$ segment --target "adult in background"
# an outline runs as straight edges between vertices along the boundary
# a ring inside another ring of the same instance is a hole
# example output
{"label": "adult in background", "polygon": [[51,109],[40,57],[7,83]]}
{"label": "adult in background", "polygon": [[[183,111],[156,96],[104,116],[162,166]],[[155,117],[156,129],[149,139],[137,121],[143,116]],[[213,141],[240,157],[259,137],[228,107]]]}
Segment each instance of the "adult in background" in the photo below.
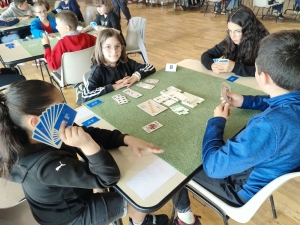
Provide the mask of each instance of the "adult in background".
{"label": "adult in background", "polygon": [[117,16],[121,19],[120,11],[121,9],[126,18],[129,23],[130,18],[131,20],[131,15],[129,10],[127,6],[127,0],[112,0],[114,7],[114,11]]}

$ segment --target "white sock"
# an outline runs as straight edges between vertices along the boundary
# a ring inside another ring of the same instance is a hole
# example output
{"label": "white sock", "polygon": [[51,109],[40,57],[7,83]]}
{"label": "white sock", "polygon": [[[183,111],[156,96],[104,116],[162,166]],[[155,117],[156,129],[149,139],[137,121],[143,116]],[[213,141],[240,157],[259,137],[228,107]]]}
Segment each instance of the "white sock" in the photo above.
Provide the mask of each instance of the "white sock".
{"label": "white sock", "polygon": [[144,222],[143,221],[140,223],[135,223],[132,219],[133,224],[136,225],[140,225]]}
{"label": "white sock", "polygon": [[188,224],[193,224],[194,222],[194,216],[193,212],[189,210],[190,211],[188,211],[184,213],[177,213],[180,220],[185,223]]}

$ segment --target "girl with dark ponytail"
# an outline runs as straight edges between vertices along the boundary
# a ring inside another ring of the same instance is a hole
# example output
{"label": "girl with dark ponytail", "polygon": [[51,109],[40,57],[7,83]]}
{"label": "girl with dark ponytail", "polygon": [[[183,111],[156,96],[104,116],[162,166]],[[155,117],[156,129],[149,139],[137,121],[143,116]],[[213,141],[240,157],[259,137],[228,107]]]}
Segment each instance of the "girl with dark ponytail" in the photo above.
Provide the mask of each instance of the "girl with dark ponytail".
{"label": "girl with dark ponytail", "polygon": [[[60,125],[59,135],[63,143],[59,150],[32,139],[32,133],[39,120],[39,116],[51,105],[63,102],[63,98],[59,90],[51,84],[40,80],[29,80],[13,83],[5,94],[0,93],[0,177],[8,179],[21,184],[26,198],[34,216],[38,223],[50,225],[76,224],[108,224],[128,214],[132,216],[132,222],[153,225],[153,217],[137,211],[130,205],[117,193],[92,193],[94,188],[104,189],[115,185],[120,177],[120,171],[114,159],[106,149],[115,148],[128,145],[136,154],[141,155],[142,149],[156,154],[164,151],[152,144],[122,133],[117,130],[111,131],[97,128],[72,126],[65,127],[65,121]],[[166,215],[156,216],[156,225],[165,225],[168,220]],[[84,161],[77,160],[78,153]]]}
{"label": "girl with dark ponytail", "polygon": [[[227,34],[226,38],[220,43],[213,48],[203,53],[201,57],[201,61],[205,68],[214,72],[218,74],[224,72],[232,72],[238,75],[243,76],[255,76],[255,49],[260,40],[269,34],[269,33],[262,23],[257,19],[252,10],[245,6],[242,5],[235,9],[234,9],[228,17],[227,24],[228,25]],[[229,62],[215,62],[212,60],[216,58],[224,58],[229,59]]]}

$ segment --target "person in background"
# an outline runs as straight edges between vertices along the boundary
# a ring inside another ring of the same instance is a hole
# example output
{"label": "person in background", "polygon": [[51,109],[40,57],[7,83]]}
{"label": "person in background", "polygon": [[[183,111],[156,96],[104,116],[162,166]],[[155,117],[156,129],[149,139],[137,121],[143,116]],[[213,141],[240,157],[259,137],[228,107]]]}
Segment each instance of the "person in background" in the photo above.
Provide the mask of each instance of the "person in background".
{"label": "person in background", "polygon": [[[278,17],[280,20],[284,20],[284,16],[282,14],[282,10],[284,2],[285,1],[281,1],[282,3],[275,6],[273,6],[273,15],[278,16]],[[273,0],[269,0],[268,4],[269,2],[269,6],[270,5],[275,3],[279,1]]]}
{"label": "person in background", "polygon": [[131,19],[131,15],[129,10],[127,6],[127,0],[112,0],[114,7],[114,11],[117,16],[118,16],[119,20],[121,19],[120,11],[121,9],[126,18],[129,24],[129,20]]}
{"label": "person in background", "polygon": [[125,39],[122,33],[120,21],[118,17],[114,12],[114,7],[111,0],[94,0],[94,4],[97,10],[96,17],[97,18],[93,21],[98,25],[94,28],[90,25],[86,26],[85,28],[81,30],[82,34],[93,30],[94,29],[98,31],[100,31],[104,29],[111,28],[115,29],[121,36],[123,40],[124,44],[125,43]]}
{"label": "person in background", "polygon": [[[217,74],[225,72],[232,72],[238,75],[243,76],[255,76],[255,47],[259,42],[263,38],[269,34],[269,33],[262,23],[257,19],[252,10],[245,6],[242,5],[232,11],[232,13],[228,16],[227,25],[227,35],[225,39],[213,48],[210,49],[203,53],[201,57],[201,62],[205,68],[212,71]],[[229,60],[228,62],[213,62],[217,58],[225,58]]]}
{"label": "person in background", "polygon": [[74,12],[77,17],[78,21],[83,22],[84,22],[84,19],[82,14],[80,10],[80,7],[77,1],[75,0],[61,0],[61,1],[58,7],[51,12],[55,14],[56,14],[62,10],[69,10],[73,12]]}
{"label": "person in background", "polygon": [[[224,0],[222,1],[223,7],[221,11],[221,14],[225,15],[226,14],[226,10],[231,1],[231,0],[224,1]],[[216,4],[214,10],[215,15],[221,7],[221,2],[219,2],[217,3]]]}
{"label": "person in background", "polygon": [[122,39],[118,32],[113,29],[106,29],[101,31],[98,35],[94,53],[92,57],[92,64],[91,71],[82,93],[82,100],[85,102],[108,93],[125,87],[129,87],[142,78],[144,78],[156,72],[156,70],[152,64],[141,64],[127,57],[126,50]]}
{"label": "person in background", "polygon": [[[28,5],[27,0],[14,0],[9,6],[0,16],[0,21],[8,22],[12,22],[12,20],[14,24],[17,20],[15,20],[16,18],[20,21],[23,20],[27,20],[31,17],[29,16],[33,16],[33,9],[31,5]],[[17,31],[11,32],[8,34],[14,34],[18,35],[18,37],[23,39],[24,38],[29,35],[31,35],[30,28],[26,28],[26,29],[19,30]],[[9,25],[12,23],[8,23]]]}

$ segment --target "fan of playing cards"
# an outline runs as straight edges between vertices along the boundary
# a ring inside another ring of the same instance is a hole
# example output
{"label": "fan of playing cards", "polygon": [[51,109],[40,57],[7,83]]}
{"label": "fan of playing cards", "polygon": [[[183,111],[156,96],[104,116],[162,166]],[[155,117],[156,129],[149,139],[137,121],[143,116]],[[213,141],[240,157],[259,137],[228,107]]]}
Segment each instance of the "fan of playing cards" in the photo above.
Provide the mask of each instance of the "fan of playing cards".
{"label": "fan of playing cards", "polygon": [[61,139],[59,138],[58,133],[60,126],[63,121],[66,121],[66,127],[68,126],[72,126],[77,112],[66,104],[55,104],[45,110],[39,118],[39,122],[36,126],[33,133],[32,138],[38,141],[56,148],[60,148],[62,143]]}

